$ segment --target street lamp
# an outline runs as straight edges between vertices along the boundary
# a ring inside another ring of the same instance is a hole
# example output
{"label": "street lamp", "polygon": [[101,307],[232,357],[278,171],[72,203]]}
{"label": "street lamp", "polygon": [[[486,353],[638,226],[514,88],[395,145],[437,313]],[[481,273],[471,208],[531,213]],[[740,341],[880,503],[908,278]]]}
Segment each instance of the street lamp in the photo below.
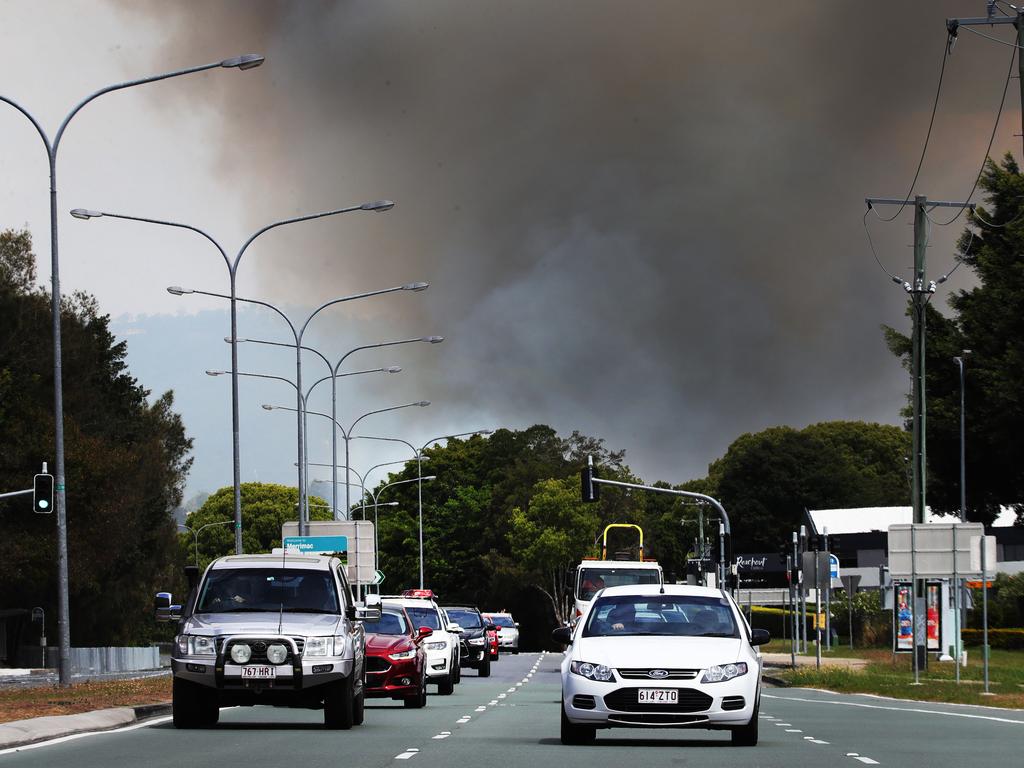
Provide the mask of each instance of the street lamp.
{"label": "street lamp", "polygon": [[[264,306],[274,311],[287,323],[295,341],[296,357],[297,425],[299,437],[299,500],[300,504],[299,525],[300,535],[306,535],[305,524],[308,520],[307,494],[305,487],[305,464],[302,454],[304,443],[304,407],[301,396],[302,377],[301,372],[301,362],[302,338],[313,318],[323,310],[331,306],[348,301],[399,291],[419,292],[426,289],[430,284],[423,282],[414,282],[334,299],[322,304],[309,314],[299,329],[284,311],[269,302],[255,299],[237,297],[233,280],[232,282],[232,295],[228,295],[193,289],[185,289],[178,286],[169,287],[168,291],[174,295],[197,294],[220,298],[230,299],[232,307],[232,340],[237,338],[235,319],[235,306],[238,301]],[[233,407],[237,408],[237,342],[232,344],[232,381]],[[240,485],[236,490],[236,515],[240,527]],[[236,453],[236,482],[240,481],[239,470]],[[237,545],[240,546],[240,533]]]}
{"label": "street lamp", "polygon": [[[303,412],[305,410],[312,387],[307,390],[305,394],[300,393],[297,386],[290,378],[280,376],[239,371],[238,375],[243,376],[277,380],[289,384],[296,392],[303,405]],[[344,376],[352,376],[379,372],[392,373],[402,370],[396,367],[371,369],[340,374]],[[301,448],[296,453],[300,457],[308,453],[308,441],[305,428],[297,438],[303,441]],[[230,374],[228,371],[214,370],[205,370],[206,375],[213,377]],[[297,481],[301,484],[303,480],[301,473]],[[308,461],[305,468],[308,475]],[[296,466],[299,466],[297,461]]]}
{"label": "street lamp", "polygon": [[[359,438],[403,443],[412,450],[418,465],[418,476],[422,476],[422,462],[425,458],[422,451],[431,444],[443,440],[476,435],[491,435],[494,430],[486,429],[456,434],[439,436],[426,441],[422,447],[417,449],[409,442],[399,438],[364,436],[354,436],[353,440]],[[419,588],[424,589],[424,561],[422,481],[418,485],[419,550]]]}
{"label": "street lamp", "polygon": [[[231,339],[237,338],[237,299],[236,288],[238,267],[247,248],[263,233],[280,226],[355,211],[388,211],[394,207],[393,201],[381,200],[277,221],[263,227],[249,236],[232,260],[218,241],[205,231],[197,227],[181,223],[162,220],[80,208],[71,211],[72,216],[80,219],[113,218],[184,229],[197,233],[213,244],[221,255],[228,270],[230,294],[224,298],[230,299]],[[232,343],[232,389],[233,471],[235,534],[235,544],[236,554],[242,554],[241,507],[241,481],[239,424],[237,343]],[[167,290],[174,295],[181,295],[201,292],[174,286]],[[246,67],[257,66],[251,60],[243,62],[241,56],[233,66]]]}
{"label": "street lamp", "polygon": [[228,520],[226,521],[219,521],[203,525],[196,529],[184,524],[179,523],[178,526],[187,530],[193,534],[195,541],[195,563],[197,568],[199,567],[198,536],[203,530],[209,527],[220,525],[232,524],[234,520]]}
{"label": "street lamp", "polygon": [[220,67],[246,69],[259,66],[265,58],[257,54],[247,54],[212,63],[165,73],[112,85],[99,89],[78,102],[61,122],[52,142],[40,123],[28,110],[8,97],[0,95],[0,101],[12,106],[30,121],[44,144],[49,164],[51,269],[51,314],[53,345],[55,449],[55,497],[58,561],[58,616],[59,684],[64,687],[71,684],[66,508],[61,326],[61,295],[59,273],[56,172],[58,151],[62,137],[71,120],[90,102],[106,93]]}
{"label": "street lamp", "polygon": [[[350,465],[350,455],[349,444],[352,430],[361,420],[371,415],[412,407],[426,407],[430,405],[430,401],[423,400],[385,408],[373,410],[363,414],[350,424],[347,430],[331,415],[320,412],[305,410],[306,413],[311,413],[328,419],[340,430],[345,441],[345,467]],[[289,411],[296,410],[287,407],[264,404],[261,406],[266,410],[280,410]],[[345,519],[349,519],[351,509],[347,507],[345,511]],[[346,484],[346,498],[349,498],[348,488]]]}
{"label": "street lamp", "polygon": [[[332,399],[331,418],[337,421],[337,407],[336,400],[337,388],[335,379],[346,374],[340,374],[339,370],[344,362],[349,356],[357,351],[419,342],[434,344],[444,342],[444,337],[435,335],[360,345],[343,354],[336,364],[332,365],[326,357],[316,349],[306,346],[302,348],[314,353],[326,364],[331,375],[320,379],[307,389],[307,400],[313,389],[322,381],[331,380],[331,395]],[[255,339],[240,339],[239,343],[245,342],[288,347],[294,347],[294,344]],[[333,480],[332,491],[334,495],[333,501],[335,512],[335,519],[338,519],[337,487],[338,483],[336,470],[332,470]],[[337,433],[332,429],[332,464],[337,466]],[[346,518],[351,507],[349,487],[346,483]],[[390,373],[400,372],[401,368],[394,366],[386,370]]]}
{"label": "street lamp", "polygon": [[331,481],[319,480],[314,482],[332,482],[336,485],[338,482],[336,469],[346,469],[346,483],[350,485],[355,485],[347,479],[349,473],[353,474],[359,479],[361,492],[360,499],[366,494],[366,479],[373,470],[383,467],[399,464],[405,465],[409,460],[399,460],[397,461],[382,462],[372,466],[361,474],[354,468],[335,464],[307,462],[307,466],[330,467],[334,469]]}
{"label": "street lamp", "polygon": [[953,360],[958,364],[960,383],[960,515],[962,523],[967,521],[966,510],[966,482],[965,459],[965,371],[964,367],[966,358],[972,354],[972,349],[963,349],[960,356],[954,356]]}

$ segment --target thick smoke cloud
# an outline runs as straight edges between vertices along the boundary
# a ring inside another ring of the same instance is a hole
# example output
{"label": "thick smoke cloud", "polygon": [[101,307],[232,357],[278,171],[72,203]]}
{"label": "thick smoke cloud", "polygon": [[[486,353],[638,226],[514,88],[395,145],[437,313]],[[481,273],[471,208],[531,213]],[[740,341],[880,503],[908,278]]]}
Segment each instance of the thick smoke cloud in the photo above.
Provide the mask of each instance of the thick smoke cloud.
{"label": "thick smoke cloud", "polygon": [[[253,292],[305,306],[349,292],[426,278],[433,286],[423,299],[360,309],[380,339],[417,329],[449,336],[441,356],[424,356],[414,376],[446,414],[441,431],[493,421],[520,428],[538,421],[605,437],[644,478],[680,481],[700,475],[737,435],[776,424],[848,418],[896,422],[907,386],[903,370],[884,348],[879,324],[903,325],[904,295],[874,266],[861,225],[864,195],[902,196],[913,174],[929,117],[945,36],[944,17],[981,14],[983,3],[740,4],[660,2],[238,2],[124,4],[124,13],[167,26],[166,59],[203,61],[245,50],[265,52],[268,64],[249,78],[218,81],[219,172],[245,200],[253,223],[383,196],[399,201],[392,213],[325,222],[274,234],[273,255],[259,256]],[[991,129],[1010,49],[965,34],[950,62],[932,145],[918,189],[934,198],[957,199],[969,191]],[[908,218],[871,228],[888,267],[904,272],[910,259]],[[935,273],[948,264],[956,228],[935,232],[930,257]],[[1013,91],[993,152],[1011,148],[1018,113]],[[343,346],[338,329],[318,332],[321,344]]]}

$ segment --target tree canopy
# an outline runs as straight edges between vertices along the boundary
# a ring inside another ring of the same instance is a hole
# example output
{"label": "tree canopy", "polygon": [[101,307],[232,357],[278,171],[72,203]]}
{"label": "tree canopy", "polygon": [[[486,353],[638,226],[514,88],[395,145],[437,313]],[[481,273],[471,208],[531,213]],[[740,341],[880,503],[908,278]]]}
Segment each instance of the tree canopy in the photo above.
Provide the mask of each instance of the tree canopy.
{"label": "tree canopy", "polygon": [[[1024,372],[1024,180],[1016,163],[1008,153],[1000,164],[989,161],[979,183],[989,203],[970,214],[969,227],[960,239],[961,261],[977,277],[977,286],[954,292],[949,299],[952,317],[946,317],[929,304],[926,314],[927,470],[927,504],[939,512],[954,513],[960,508],[960,376],[954,357],[971,350],[965,361],[966,462],[968,519],[988,523],[995,518],[1001,505],[1016,505],[1018,520],[1024,519]],[[884,329],[889,348],[909,366],[910,338],[891,328]]]}
{"label": "tree canopy", "polygon": [[[147,640],[152,631],[151,608],[153,592],[174,568],[176,544],[171,510],[180,503],[192,443],[174,409],[171,391],[154,398],[126,369],[126,343],[116,341],[109,329],[109,317],[100,314],[93,297],[78,292],[65,299],[62,309],[63,387],[64,391],[67,518],[71,640],[74,645],[131,644]],[[35,259],[28,231],[0,231],[0,488],[11,491],[27,488],[45,460],[53,473],[53,356],[49,292],[36,286]],[[0,500],[0,575],[2,608],[44,607],[48,615],[56,616],[56,516],[33,514],[27,496]]]}

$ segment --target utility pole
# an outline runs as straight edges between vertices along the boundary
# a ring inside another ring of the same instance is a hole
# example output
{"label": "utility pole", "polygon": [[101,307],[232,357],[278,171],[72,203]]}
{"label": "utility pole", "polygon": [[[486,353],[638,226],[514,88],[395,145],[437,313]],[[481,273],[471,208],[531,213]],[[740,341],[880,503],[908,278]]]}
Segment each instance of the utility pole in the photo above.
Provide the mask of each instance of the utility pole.
{"label": "utility pole", "polygon": [[866,198],[865,202],[871,208],[881,205],[913,206],[915,211],[914,222],[914,257],[913,282],[902,282],[903,289],[909,294],[913,320],[911,362],[913,419],[912,424],[912,495],[913,523],[925,523],[926,494],[926,413],[925,388],[925,310],[930,297],[936,290],[936,282],[926,280],[925,263],[929,237],[927,211],[938,207],[975,208],[974,204],[967,202],[933,201],[922,195],[918,195],[912,200],[881,198]]}
{"label": "utility pole", "polygon": [[947,32],[951,38],[956,39],[959,27],[988,26],[1013,24],[1017,31],[1016,41],[1018,64],[1018,76],[1022,109],[1022,141],[1024,141],[1024,57],[1020,56],[1024,40],[1024,7],[1018,7],[1014,16],[1005,15],[997,16],[993,15],[997,9],[994,3],[987,3],[989,16],[985,17],[951,18],[946,20]]}

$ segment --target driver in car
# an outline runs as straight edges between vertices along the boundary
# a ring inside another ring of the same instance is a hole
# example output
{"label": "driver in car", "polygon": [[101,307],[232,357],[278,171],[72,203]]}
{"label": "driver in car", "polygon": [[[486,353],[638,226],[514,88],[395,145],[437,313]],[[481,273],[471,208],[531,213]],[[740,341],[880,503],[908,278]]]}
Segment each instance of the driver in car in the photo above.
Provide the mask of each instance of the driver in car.
{"label": "driver in car", "polygon": [[632,603],[618,605],[610,611],[607,619],[610,629],[616,632],[623,632],[633,630],[635,621],[635,609]]}

